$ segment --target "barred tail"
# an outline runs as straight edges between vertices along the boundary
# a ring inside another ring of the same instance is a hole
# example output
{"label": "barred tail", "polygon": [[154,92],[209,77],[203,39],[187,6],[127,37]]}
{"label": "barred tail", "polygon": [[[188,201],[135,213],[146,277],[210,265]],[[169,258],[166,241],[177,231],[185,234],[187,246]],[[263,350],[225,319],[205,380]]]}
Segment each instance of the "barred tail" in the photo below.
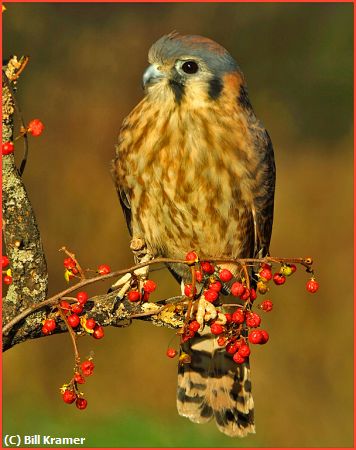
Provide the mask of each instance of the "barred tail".
{"label": "barred tail", "polygon": [[177,407],[179,414],[188,418],[193,422],[200,423],[206,423],[214,417],[219,430],[225,434],[232,437],[238,436],[243,437],[250,433],[255,433],[254,418],[254,405],[251,392],[250,371],[248,359],[242,364],[236,364],[232,359],[231,355],[227,354],[224,348],[218,347],[214,338],[209,332],[199,337],[195,337],[183,345],[182,350],[190,355],[192,363],[180,365],[178,371]]}

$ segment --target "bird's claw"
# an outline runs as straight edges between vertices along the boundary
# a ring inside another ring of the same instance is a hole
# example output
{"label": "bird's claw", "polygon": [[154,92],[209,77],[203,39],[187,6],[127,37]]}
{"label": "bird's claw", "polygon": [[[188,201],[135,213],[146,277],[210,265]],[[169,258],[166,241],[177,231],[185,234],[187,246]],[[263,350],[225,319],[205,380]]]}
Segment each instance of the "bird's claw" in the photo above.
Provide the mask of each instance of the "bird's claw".
{"label": "bird's claw", "polygon": [[200,332],[203,330],[205,323],[212,319],[214,319],[218,314],[218,313],[214,305],[206,300],[203,296],[201,296],[198,301],[197,306],[196,317],[196,321],[199,323],[200,327],[198,331]]}
{"label": "bird's claw", "polygon": [[216,319],[215,323],[222,325],[225,325],[227,320],[225,314],[218,312],[216,308],[212,303],[207,301],[202,295],[198,300],[196,308],[196,315],[195,320],[199,323],[200,327],[198,332],[202,332],[205,325],[208,321]]}

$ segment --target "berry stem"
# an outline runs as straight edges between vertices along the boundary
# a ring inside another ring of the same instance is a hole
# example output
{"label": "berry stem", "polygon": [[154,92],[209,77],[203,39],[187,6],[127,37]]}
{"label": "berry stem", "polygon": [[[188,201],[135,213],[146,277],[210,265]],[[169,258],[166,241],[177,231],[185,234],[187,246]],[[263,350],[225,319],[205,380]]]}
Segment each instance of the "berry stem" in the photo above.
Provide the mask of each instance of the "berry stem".
{"label": "berry stem", "polygon": [[77,268],[79,272],[81,281],[82,280],[85,280],[86,278],[85,274],[78,261],[76,258],[74,253],[69,252],[65,246],[64,246],[58,250],[61,251],[62,251],[75,262]]}
{"label": "berry stem", "polygon": [[250,279],[249,274],[247,269],[246,264],[242,264],[242,266],[246,282],[247,289],[250,290]]}
{"label": "berry stem", "polygon": [[66,316],[62,310],[59,303],[58,304],[58,310],[62,319],[64,322],[71,338],[73,346],[74,351],[75,367],[77,367],[80,363],[80,357],[77,345],[77,337],[71,326],[69,324]]}

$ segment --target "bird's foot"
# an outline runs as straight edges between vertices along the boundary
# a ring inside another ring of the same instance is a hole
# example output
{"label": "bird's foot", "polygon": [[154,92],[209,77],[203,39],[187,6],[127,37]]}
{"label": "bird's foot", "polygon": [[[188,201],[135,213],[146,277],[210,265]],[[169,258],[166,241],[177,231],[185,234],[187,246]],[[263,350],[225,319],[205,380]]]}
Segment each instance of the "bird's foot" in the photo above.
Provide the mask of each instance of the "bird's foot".
{"label": "bird's foot", "polygon": [[226,317],[224,313],[219,312],[213,304],[205,299],[204,296],[200,296],[196,304],[196,311],[195,320],[199,323],[200,327],[198,331],[202,332],[205,325],[208,322],[215,319],[215,323],[222,325],[226,324]]}
{"label": "bird's foot", "polygon": [[[132,289],[136,289],[140,292],[144,291],[143,290],[143,286],[148,277],[149,270],[149,266],[144,266],[137,269],[132,272],[128,273],[123,276],[112,285],[109,291],[110,292],[118,290],[117,296],[121,301],[128,291]],[[130,247],[133,253],[136,264],[141,264],[149,261],[153,259],[153,256],[148,249],[146,244],[144,240],[140,238],[133,238],[131,242]]]}

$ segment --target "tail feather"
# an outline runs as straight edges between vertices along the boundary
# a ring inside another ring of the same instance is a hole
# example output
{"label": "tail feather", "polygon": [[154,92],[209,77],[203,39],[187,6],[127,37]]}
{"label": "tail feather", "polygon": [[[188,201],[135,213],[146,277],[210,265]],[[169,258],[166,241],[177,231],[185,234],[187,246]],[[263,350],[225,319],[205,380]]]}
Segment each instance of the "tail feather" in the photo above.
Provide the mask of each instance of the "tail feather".
{"label": "tail feather", "polygon": [[179,365],[178,370],[177,406],[179,414],[190,419],[192,421],[198,423],[205,423],[211,420],[213,416],[213,410],[208,401],[208,373],[205,368],[209,367],[211,359],[210,344],[210,340],[208,336],[204,335],[195,338],[191,346],[187,343],[182,346],[182,350],[191,356],[191,363]]}
{"label": "tail feather", "polygon": [[251,391],[250,372],[248,359],[242,364],[236,364],[223,348],[218,347],[214,338],[207,330],[202,336],[198,336],[183,345],[182,350],[190,355],[192,363],[180,365],[178,371],[178,379],[177,406],[179,414],[188,418],[193,422],[200,423],[206,423],[214,417],[219,430],[230,436],[238,436],[242,437],[255,432],[254,419],[254,405]]}

